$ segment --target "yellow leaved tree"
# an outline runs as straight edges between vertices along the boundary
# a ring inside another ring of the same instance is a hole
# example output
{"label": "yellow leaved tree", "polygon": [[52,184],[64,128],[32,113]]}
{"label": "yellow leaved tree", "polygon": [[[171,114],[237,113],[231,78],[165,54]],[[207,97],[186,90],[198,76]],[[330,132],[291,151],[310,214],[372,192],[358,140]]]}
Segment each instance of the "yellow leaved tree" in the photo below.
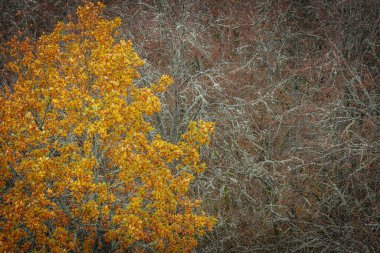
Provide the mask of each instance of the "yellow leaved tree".
{"label": "yellow leaved tree", "polygon": [[30,251],[53,252],[101,252],[128,251],[189,252],[196,246],[196,240],[213,226],[215,219],[198,211],[199,201],[191,199],[188,195],[189,183],[206,167],[200,162],[199,148],[209,143],[213,127],[212,123],[202,121],[191,122],[187,131],[178,143],[170,143],[155,135],[148,117],[160,111],[160,103],[157,93],[165,91],[173,80],[166,75],[149,87],[137,87],[133,81],[140,76],[137,70],[143,63],[133,49],[131,43],[116,39],[116,30],[121,24],[121,19],[108,20],[102,17],[103,5],[89,3],[77,9],[77,22],[58,23],[51,34],[44,35],[35,43],[13,40],[9,44],[9,55],[13,60],[6,66],[18,78],[12,88],[3,88],[0,97],[0,249],[4,252],[26,252]]}

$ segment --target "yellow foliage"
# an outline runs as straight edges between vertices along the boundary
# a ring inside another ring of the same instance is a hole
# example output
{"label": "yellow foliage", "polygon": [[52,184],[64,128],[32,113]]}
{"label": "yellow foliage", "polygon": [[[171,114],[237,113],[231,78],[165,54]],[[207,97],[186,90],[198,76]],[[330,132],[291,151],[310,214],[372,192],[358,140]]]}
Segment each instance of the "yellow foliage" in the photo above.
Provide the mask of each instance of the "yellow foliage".
{"label": "yellow foliage", "polygon": [[121,23],[120,17],[110,21],[102,17],[103,5],[89,3],[77,9],[77,23],[58,23],[52,33],[42,36],[34,45],[29,41],[20,42],[14,39],[9,44],[9,55],[14,59],[6,66],[18,77],[13,90],[2,92],[0,98],[0,174],[0,246],[3,252],[27,251],[56,252],[73,251],[84,252],[112,244],[113,249],[122,252],[128,249],[135,249],[141,252],[140,245],[145,244],[160,252],[189,252],[196,246],[196,238],[212,228],[216,219],[196,212],[199,202],[191,200],[187,195],[189,185],[196,175],[205,169],[199,158],[199,148],[209,143],[214,124],[207,122],[193,122],[178,144],[172,144],[157,136],[151,140],[146,139],[154,128],[145,118],[160,111],[160,103],[157,93],[164,92],[173,81],[169,76],[164,76],[149,88],[138,88],[133,83],[139,76],[137,69],[144,64],[134,50],[130,41],[117,40],[114,36]]}

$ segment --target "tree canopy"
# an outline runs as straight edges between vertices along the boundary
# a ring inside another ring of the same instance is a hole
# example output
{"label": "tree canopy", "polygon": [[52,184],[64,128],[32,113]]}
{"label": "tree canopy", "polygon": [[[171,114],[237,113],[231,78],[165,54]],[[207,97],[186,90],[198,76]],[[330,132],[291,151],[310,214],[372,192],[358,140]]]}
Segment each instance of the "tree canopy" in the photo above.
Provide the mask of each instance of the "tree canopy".
{"label": "tree canopy", "polygon": [[164,91],[174,81],[168,76],[163,76],[155,83],[143,87],[135,84],[135,80],[139,78],[138,68],[144,64],[134,50],[130,41],[119,39],[117,29],[121,24],[121,18],[109,20],[102,17],[103,5],[89,3],[77,9],[77,19],[66,23],[58,23],[52,33],[41,36],[37,42],[12,40],[8,45],[8,54],[12,58],[7,67],[17,79],[15,85],[2,91],[0,97],[0,191],[0,246],[5,252],[39,250],[43,252],[84,251],[104,251],[147,250],[152,249],[163,252],[188,252],[195,247],[197,238],[212,228],[216,219],[198,211],[200,201],[191,199],[188,195],[189,185],[196,175],[204,171],[206,167],[201,161],[199,152],[201,147],[209,143],[214,124],[203,121],[192,122],[177,143],[168,142],[157,133],[148,118],[160,111],[159,93]]}

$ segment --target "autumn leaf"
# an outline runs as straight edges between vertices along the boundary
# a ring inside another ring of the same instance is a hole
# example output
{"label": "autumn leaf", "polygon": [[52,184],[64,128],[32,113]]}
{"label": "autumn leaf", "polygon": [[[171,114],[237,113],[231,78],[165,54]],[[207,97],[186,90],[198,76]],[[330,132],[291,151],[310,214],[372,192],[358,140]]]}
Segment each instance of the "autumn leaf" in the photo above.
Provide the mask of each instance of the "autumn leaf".
{"label": "autumn leaf", "polygon": [[[164,76],[151,87],[141,88],[134,85],[134,80],[139,77],[138,68],[144,64],[134,50],[131,41],[117,40],[114,36],[121,23],[120,17],[109,21],[101,16],[105,5],[89,3],[77,9],[77,22],[58,23],[52,33],[44,35],[35,43],[13,40],[9,42],[9,53],[13,60],[7,66],[17,77],[14,88],[1,94],[0,126],[1,151],[0,155],[1,189],[0,214],[0,241],[2,249],[7,252],[23,251],[84,252],[94,249],[100,250],[106,245],[116,251],[124,251],[137,245],[146,244],[161,252],[189,252],[196,246],[196,238],[212,228],[215,219],[197,211],[197,201],[189,199],[188,188],[195,175],[204,170],[199,157],[199,147],[209,143],[213,127],[212,123],[200,121],[191,123],[189,130],[178,144],[167,142],[159,137],[147,138],[154,128],[147,118],[160,110],[160,101],[156,93],[165,91],[173,81],[169,76]],[[172,170],[175,161],[177,170]]]}

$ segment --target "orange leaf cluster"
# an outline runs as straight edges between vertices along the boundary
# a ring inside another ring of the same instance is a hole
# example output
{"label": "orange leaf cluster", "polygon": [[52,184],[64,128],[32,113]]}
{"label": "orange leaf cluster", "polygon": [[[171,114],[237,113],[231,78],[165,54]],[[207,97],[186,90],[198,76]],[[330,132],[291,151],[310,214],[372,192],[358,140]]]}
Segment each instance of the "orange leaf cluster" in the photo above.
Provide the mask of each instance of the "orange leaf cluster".
{"label": "orange leaf cluster", "polygon": [[150,138],[153,128],[146,118],[160,111],[160,102],[157,93],[162,92],[173,82],[170,77],[164,76],[150,87],[141,88],[134,86],[134,80],[140,76],[136,69],[144,63],[134,51],[130,41],[119,40],[114,37],[121,23],[121,19],[108,20],[101,17],[103,5],[89,3],[77,10],[77,22],[58,23],[52,33],[41,37],[35,44],[13,40],[9,44],[9,53],[13,60],[7,66],[18,77],[13,89],[4,91],[0,97],[0,172],[2,176],[0,180],[0,246],[4,252],[22,251],[60,252],[71,251],[78,252],[107,249],[120,251],[152,249],[162,252],[189,252],[196,246],[196,238],[211,229],[216,220],[196,211],[200,201],[191,200],[187,195],[189,185],[196,175],[206,169],[199,156],[200,147],[209,143],[209,136],[213,131],[214,124],[202,121],[191,123],[188,131],[177,144],[170,143],[157,136]]}

